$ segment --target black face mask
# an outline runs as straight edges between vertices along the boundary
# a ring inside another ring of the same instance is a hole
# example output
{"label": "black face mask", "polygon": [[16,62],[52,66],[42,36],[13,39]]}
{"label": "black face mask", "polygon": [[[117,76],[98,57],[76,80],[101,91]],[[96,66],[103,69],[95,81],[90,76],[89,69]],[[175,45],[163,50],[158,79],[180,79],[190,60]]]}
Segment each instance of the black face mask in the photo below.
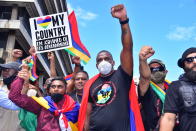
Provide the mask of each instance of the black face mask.
{"label": "black face mask", "polygon": [[51,94],[51,96],[52,100],[56,103],[62,100],[64,95],[63,94],[55,93],[53,94]]}
{"label": "black face mask", "polygon": [[13,75],[7,78],[4,78],[3,81],[4,84],[9,86],[13,81],[16,77],[16,75]]}

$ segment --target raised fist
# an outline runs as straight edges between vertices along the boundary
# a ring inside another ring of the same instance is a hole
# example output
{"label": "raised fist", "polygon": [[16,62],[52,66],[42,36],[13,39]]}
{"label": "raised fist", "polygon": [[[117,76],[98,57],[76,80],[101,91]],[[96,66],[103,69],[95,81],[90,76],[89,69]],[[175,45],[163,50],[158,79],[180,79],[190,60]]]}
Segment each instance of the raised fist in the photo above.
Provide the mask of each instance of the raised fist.
{"label": "raised fist", "polygon": [[30,77],[29,68],[27,64],[22,64],[22,68],[21,71],[18,72],[18,77],[19,77],[25,80],[26,81],[28,81]]}
{"label": "raised fist", "polygon": [[146,60],[152,56],[153,56],[155,52],[151,46],[143,46],[140,51],[139,55],[139,59],[142,60]]}
{"label": "raised fist", "polygon": [[34,55],[35,53],[35,47],[33,45],[29,50],[30,55]]}
{"label": "raised fist", "polygon": [[111,8],[111,13],[113,17],[117,18],[121,21],[123,21],[127,19],[127,13],[125,8],[124,5],[120,4],[118,5],[117,5]]}
{"label": "raised fist", "polygon": [[72,58],[72,62],[77,65],[81,64],[80,63],[80,57],[76,56],[73,56]]}
{"label": "raised fist", "polygon": [[12,52],[12,57],[16,59],[18,59],[22,57],[23,55],[23,51],[19,49],[13,49]]}

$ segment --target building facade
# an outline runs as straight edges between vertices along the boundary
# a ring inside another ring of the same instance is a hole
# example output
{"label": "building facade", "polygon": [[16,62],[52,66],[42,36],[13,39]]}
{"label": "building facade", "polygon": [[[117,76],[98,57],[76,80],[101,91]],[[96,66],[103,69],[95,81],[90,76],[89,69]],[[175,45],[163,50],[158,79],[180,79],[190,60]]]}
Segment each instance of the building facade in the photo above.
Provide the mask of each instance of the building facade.
{"label": "building facade", "polygon": [[[11,61],[11,51],[15,48],[22,49],[24,53],[24,57],[28,56],[29,55],[28,51],[32,45],[31,33],[30,29],[29,18],[41,16],[58,13],[67,11],[66,2],[65,0],[0,0],[0,63],[7,62]],[[70,57],[65,50],[58,50],[60,51],[55,51],[56,63],[57,72],[58,76],[65,76],[73,71]],[[41,54],[37,54],[38,60],[37,64],[38,70],[40,72],[40,77],[48,77],[50,74],[49,65],[49,61],[47,58],[47,53],[43,53]]]}

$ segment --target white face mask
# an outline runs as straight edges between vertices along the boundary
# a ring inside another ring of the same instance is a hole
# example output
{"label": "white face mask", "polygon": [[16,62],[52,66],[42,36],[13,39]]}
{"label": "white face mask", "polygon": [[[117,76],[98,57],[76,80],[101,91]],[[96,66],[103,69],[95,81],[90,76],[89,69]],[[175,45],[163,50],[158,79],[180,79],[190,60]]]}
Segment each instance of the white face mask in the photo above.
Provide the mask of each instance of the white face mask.
{"label": "white face mask", "polygon": [[98,69],[101,74],[106,75],[110,73],[112,69],[112,65],[108,62],[104,60],[100,62],[98,66]]}

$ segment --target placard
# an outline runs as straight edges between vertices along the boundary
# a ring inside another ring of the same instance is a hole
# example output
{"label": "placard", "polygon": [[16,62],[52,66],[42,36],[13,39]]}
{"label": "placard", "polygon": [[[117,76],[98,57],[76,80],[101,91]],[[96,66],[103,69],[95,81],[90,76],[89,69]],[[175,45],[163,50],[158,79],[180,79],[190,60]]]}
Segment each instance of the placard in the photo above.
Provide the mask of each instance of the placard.
{"label": "placard", "polygon": [[41,53],[46,52],[63,49],[72,47],[72,43],[70,30],[69,23],[68,19],[67,12],[63,12],[63,13],[54,14],[40,17],[30,18],[30,22],[32,38],[33,46],[35,47],[36,53]]}

